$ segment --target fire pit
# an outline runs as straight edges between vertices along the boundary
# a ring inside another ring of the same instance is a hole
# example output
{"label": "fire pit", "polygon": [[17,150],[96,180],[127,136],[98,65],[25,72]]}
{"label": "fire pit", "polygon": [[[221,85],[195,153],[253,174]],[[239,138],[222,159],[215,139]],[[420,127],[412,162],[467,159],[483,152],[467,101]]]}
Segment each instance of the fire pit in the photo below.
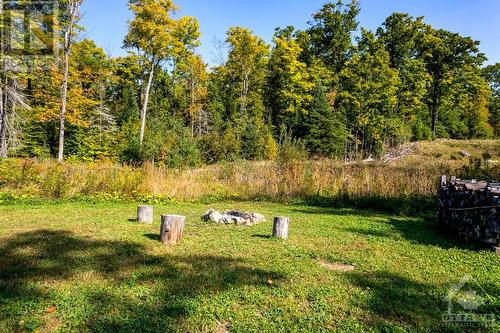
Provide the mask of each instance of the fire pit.
{"label": "fire pit", "polygon": [[265,217],[261,214],[249,212],[244,212],[236,210],[231,210],[223,212],[222,213],[214,209],[210,209],[202,216],[202,220],[206,222],[210,221],[219,224],[230,224],[251,226],[266,221]]}

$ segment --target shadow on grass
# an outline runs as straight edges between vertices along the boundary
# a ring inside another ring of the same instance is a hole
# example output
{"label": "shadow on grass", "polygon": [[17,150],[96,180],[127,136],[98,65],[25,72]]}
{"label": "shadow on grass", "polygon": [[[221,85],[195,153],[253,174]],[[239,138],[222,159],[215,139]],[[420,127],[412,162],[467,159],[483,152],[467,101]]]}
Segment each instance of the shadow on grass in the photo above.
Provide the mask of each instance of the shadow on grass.
{"label": "shadow on grass", "polygon": [[[443,301],[446,291],[446,287],[441,290],[437,290],[431,286],[410,280],[392,273],[378,271],[373,272],[366,272],[354,273],[346,275],[354,285],[367,291],[369,296],[367,301],[362,306],[364,310],[372,314],[372,317],[375,322],[371,323],[373,326],[381,328],[389,322],[400,322],[411,323],[420,327],[433,326],[442,319],[438,315],[446,311],[446,305]],[[383,318],[378,323],[376,318]]]}
{"label": "shadow on grass", "polygon": [[[362,304],[361,308],[371,314],[370,325],[378,331],[384,332],[389,331],[394,331],[396,325],[402,328],[406,325],[410,327],[417,327],[423,332],[429,331],[450,332],[461,332],[468,331],[481,332],[487,328],[482,323],[469,327],[451,325],[442,322],[442,316],[449,310],[445,298],[450,289],[451,285],[437,286],[420,282],[392,273],[381,271],[373,272],[357,272],[345,274],[347,278],[356,286],[368,292],[367,301]],[[487,300],[481,309],[485,313],[498,314],[495,302],[491,300]],[[486,289],[492,291],[498,291],[498,287],[489,284]],[[460,312],[460,305],[454,303],[454,309]],[[456,277],[458,282],[461,277]]]}
{"label": "shadow on grass", "polygon": [[382,222],[376,222],[388,225],[391,228],[384,230],[379,230],[371,228],[343,228],[342,230],[364,236],[386,238],[392,238],[396,239],[400,237],[414,244],[433,246],[445,249],[450,249],[455,248],[474,251],[486,250],[490,248],[486,245],[478,242],[466,242],[459,239],[445,230],[442,230],[437,227],[433,220],[418,218],[394,218],[388,217]]}
{"label": "shadow on grass", "polygon": [[272,237],[271,235],[255,234],[251,236],[255,238],[266,239],[271,239]]}
{"label": "shadow on grass", "polygon": [[149,254],[142,245],[123,241],[107,241],[78,237],[67,231],[39,230],[32,232],[18,234],[8,239],[4,239],[0,247],[0,327],[9,331],[33,330],[44,327],[47,308],[57,302],[57,312],[50,315],[58,317],[59,322],[76,331],[121,332],[148,332],[183,330],[183,324],[187,316],[196,312],[200,296],[209,297],[228,290],[248,286],[267,286],[266,281],[270,276],[276,281],[286,278],[279,273],[253,268],[240,258],[202,255],[168,255],[158,256]]}
{"label": "shadow on grass", "polygon": [[471,250],[476,251],[483,250],[488,248],[485,244],[478,242],[466,242],[457,238],[452,232],[438,228],[434,220],[424,219],[420,218],[416,219],[410,219],[406,218],[402,219],[393,218],[389,218],[387,222],[389,224],[403,237],[413,243],[436,246],[443,248],[443,249],[456,248]]}
{"label": "shadow on grass", "polygon": [[160,237],[160,234],[148,233],[143,235],[145,236],[143,237],[145,237],[151,240],[158,241],[159,241]]}
{"label": "shadow on grass", "polygon": [[356,196],[340,195],[334,197],[320,196],[309,196],[301,203],[311,206],[326,208],[331,208],[360,209],[377,211],[381,212],[415,216],[427,215],[436,210],[436,201],[433,197],[421,196],[397,197],[388,197],[377,195]]}
{"label": "shadow on grass", "polygon": [[[435,246],[444,249],[456,248],[476,251],[489,249],[489,247],[479,242],[466,242],[459,239],[453,234],[446,230],[439,229],[436,224],[435,219],[432,215],[416,217],[391,217],[387,213],[371,210],[362,210],[325,207],[309,207],[305,208],[292,208],[292,211],[304,214],[316,215],[320,214],[334,216],[350,216],[377,217],[376,221],[370,222],[369,227],[339,227],[339,230],[369,237],[392,238],[402,238],[412,243],[417,244]],[[383,224],[383,227],[377,228],[379,224]]]}

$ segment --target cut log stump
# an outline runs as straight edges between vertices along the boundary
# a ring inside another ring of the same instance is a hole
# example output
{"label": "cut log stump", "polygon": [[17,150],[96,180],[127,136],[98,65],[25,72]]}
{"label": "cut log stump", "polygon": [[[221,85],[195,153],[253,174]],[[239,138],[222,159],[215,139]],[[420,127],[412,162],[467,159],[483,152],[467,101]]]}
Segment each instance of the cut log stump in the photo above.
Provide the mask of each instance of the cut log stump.
{"label": "cut log stump", "polygon": [[274,221],[273,230],[273,237],[284,239],[288,239],[289,225],[289,219],[286,217],[275,217]]}
{"label": "cut log stump", "polygon": [[182,240],[185,223],[185,217],[176,215],[161,215],[160,241],[167,245],[174,245],[178,244]]}
{"label": "cut log stump", "polygon": [[149,224],[153,223],[153,207],[151,206],[139,206],[137,210],[137,221],[140,223],[145,223]]}

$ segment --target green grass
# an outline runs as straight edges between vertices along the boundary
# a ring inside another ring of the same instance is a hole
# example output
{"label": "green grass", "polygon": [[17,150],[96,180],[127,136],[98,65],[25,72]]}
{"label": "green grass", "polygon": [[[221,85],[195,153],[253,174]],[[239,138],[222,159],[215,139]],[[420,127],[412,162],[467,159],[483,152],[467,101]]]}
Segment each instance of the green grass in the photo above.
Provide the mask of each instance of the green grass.
{"label": "green grass", "polygon": [[[218,209],[233,208],[262,212],[270,220],[277,215],[287,215],[292,219],[290,239],[286,242],[269,238],[272,227],[271,221],[253,227],[223,226],[202,223],[198,217],[210,206],[202,204],[183,204],[155,207],[155,225],[139,225],[133,222],[136,205],[124,203],[59,203],[32,206],[14,205],[0,207],[0,332],[31,331],[166,332],[175,331],[198,332],[338,331],[351,332],[427,332],[500,331],[500,326],[468,328],[442,325],[441,316],[448,310],[444,299],[451,285],[468,273],[475,281],[467,286],[482,294],[485,304],[477,311],[494,314],[500,320],[500,256],[475,246],[466,246],[435,231],[432,219],[399,217],[367,211],[341,210],[260,203],[223,203],[210,205]],[[160,212],[187,215],[187,227],[182,245],[167,248],[157,241]],[[346,272],[330,270],[320,265],[319,261],[355,265],[357,270]]]}

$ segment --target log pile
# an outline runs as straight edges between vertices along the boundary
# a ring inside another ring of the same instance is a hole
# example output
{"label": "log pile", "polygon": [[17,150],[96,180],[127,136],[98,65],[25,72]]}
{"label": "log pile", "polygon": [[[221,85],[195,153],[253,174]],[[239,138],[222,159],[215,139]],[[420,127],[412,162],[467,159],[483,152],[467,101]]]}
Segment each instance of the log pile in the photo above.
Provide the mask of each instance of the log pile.
{"label": "log pile", "polygon": [[439,206],[438,215],[438,220],[439,226],[452,231],[458,234],[459,238],[467,240],[475,240],[483,242],[493,246],[497,251],[500,246],[500,183],[489,183],[484,181],[468,180],[460,180],[453,177],[448,182],[446,176],[442,176],[440,180],[440,187],[438,193],[438,202]]}

